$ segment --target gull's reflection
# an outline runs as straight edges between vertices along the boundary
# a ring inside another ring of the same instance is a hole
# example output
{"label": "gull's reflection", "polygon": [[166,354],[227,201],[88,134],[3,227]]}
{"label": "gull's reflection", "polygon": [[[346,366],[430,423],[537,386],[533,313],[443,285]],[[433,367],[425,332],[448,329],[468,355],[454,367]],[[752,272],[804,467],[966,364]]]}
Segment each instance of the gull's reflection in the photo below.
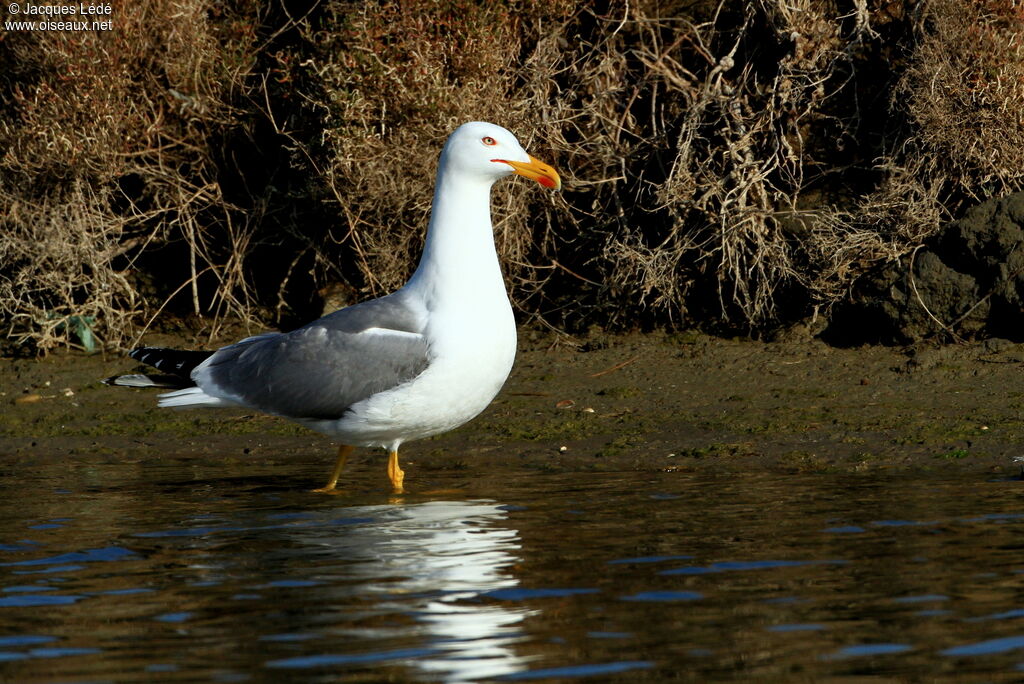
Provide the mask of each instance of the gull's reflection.
{"label": "gull's reflection", "polygon": [[[534,611],[471,599],[482,593],[518,585],[510,569],[518,560],[520,545],[517,530],[507,528],[507,511],[492,501],[432,501],[421,503],[356,507],[335,511],[347,525],[316,527],[317,536],[305,540],[322,546],[344,564],[332,588],[347,585],[343,602],[358,601],[362,618],[355,630],[339,624],[331,631],[362,639],[382,638],[408,643],[412,636],[424,646],[422,653],[408,662],[433,679],[454,682],[490,678],[524,669],[525,659],[516,655],[512,645],[521,638],[520,622]],[[399,614],[414,618],[408,625],[389,620],[386,626],[374,627],[373,617]]]}

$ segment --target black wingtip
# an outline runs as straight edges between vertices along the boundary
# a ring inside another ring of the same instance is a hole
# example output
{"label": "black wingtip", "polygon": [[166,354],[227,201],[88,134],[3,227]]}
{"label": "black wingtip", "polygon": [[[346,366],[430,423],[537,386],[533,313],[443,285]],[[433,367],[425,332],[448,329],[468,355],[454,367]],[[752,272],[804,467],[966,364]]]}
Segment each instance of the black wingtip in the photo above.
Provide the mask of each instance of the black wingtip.
{"label": "black wingtip", "polygon": [[149,347],[139,347],[129,352],[128,357],[184,380],[189,380],[192,370],[214,353],[210,351],[196,351]]}

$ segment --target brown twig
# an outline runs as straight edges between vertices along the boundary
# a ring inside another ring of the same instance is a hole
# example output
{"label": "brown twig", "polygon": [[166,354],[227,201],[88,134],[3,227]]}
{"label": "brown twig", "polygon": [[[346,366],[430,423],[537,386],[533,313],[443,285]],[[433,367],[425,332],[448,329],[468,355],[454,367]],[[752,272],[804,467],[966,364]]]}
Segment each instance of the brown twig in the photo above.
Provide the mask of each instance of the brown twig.
{"label": "brown twig", "polygon": [[641,357],[638,355],[604,370],[594,373],[589,376],[591,378],[596,378],[618,370],[637,361]]}

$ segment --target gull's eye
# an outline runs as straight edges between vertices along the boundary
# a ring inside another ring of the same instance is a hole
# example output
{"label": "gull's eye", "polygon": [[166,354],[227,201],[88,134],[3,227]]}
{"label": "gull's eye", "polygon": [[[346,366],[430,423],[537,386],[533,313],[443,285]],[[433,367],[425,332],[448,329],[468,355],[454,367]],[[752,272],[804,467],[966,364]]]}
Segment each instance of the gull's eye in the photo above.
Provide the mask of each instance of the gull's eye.
{"label": "gull's eye", "polygon": [[481,139],[482,143],[488,146],[493,146],[497,144],[497,142],[494,138],[489,136],[486,136]]}

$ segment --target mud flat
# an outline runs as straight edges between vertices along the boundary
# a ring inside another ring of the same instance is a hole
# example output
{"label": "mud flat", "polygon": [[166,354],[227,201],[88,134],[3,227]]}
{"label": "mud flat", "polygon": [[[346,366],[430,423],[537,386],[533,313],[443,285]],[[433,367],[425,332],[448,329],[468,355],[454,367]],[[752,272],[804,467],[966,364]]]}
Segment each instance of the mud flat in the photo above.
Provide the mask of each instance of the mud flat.
{"label": "mud flat", "polygon": [[[715,338],[699,334],[595,336],[569,344],[554,338],[523,333],[514,373],[496,401],[476,420],[452,433],[407,445],[402,451],[410,484],[434,471],[461,471],[467,479],[514,476],[531,472],[646,471],[743,471],[856,472],[883,469],[965,469],[1011,477],[1019,475],[1024,454],[1024,385],[1021,374],[1024,345],[997,339],[979,343],[940,346],[835,348],[813,339],[769,343]],[[334,452],[330,441],[287,421],[246,411],[174,411],[156,409],[155,392],[104,386],[100,379],[134,368],[132,361],[113,355],[84,355],[67,353],[36,360],[0,359],[0,458],[12,462],[65,460],[71,469],[86,463],[193,459],[221,464],[229,478],[232,470],[257,465],[316,482],[326,474]],[[381,454],[362,449],[352,468],[384,468]],[[300,476],[286,466],[303,463]]]}

